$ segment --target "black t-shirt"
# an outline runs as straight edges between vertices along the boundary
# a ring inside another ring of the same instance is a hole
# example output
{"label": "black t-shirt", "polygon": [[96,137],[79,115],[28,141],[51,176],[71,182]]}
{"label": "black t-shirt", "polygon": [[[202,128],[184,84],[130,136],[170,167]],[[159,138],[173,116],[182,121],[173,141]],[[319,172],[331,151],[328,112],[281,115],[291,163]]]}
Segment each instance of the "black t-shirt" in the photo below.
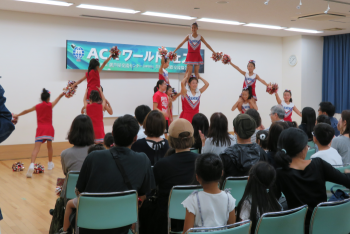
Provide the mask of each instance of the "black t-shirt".
{"label": "black t-shirt", "polygon": [[[136,152],[142,152],[146,154],[150,160],[152,165],[153,165],[162,158],[163,158],[167,151],[168,151],[169,147],[168,141],[165,139],[159,142],[157,142],[143,138],[138,140],[132,145],[131,149]],[[149,143],[151,144],[149,146],[148,142]]]}

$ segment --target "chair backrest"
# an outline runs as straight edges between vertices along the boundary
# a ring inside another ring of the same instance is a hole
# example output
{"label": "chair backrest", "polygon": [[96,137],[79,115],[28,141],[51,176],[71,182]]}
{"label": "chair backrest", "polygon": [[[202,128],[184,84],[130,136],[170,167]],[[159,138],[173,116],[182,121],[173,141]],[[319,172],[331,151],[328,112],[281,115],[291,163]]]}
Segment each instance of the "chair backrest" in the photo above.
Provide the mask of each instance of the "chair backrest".
{"label": "chair backrest", "polygon": [[251,226],[251,221],[249,220],[245,220],[247,221],[244,221],[232,224],[219,227],[214,227],[196,228],[192,228],[188,230],[185,234],[201,232],[208,232],[214,234],[250,234]]}
{"label": "chair backrest", "polygon": [[[333,186],[337,186],[332,190],[336,191],[334,190],[340,189],[348,191],[346,190],[349,190],[345,187],[341,185],[337,184],[327,181],[326,184],[326,190],[329,191],[330,191],[330,190]],[[343,173],[346,169],[350,170],[350,164],[345,164],[341,165],[334,165],[334,168],[338,170]]]}
{"label": "chair backrest", "polygon": [[306,204],[304,206],[290,210],[285,211],[277,212],[266,213],[261,216],[258,222],[256,227],[255,234],[281,234],[279,233],[287,234],[304,234],[304,226],[305,218],[308,208]]}
{"label": "chair backrest", "polygon": [[190,151],[194,153],[199,154],[199,149],[197,149],[191,148]]}
{"label": "chair backrest", "polygon": [[311,148],[315,148],[315,143],[313,141],[309,141],[308,144],[309,147]]}
{"label": "chair backrest", "polygon": [[236,200],[236,206],[242,198],[248,181],[248,176],[243,176],[245,177],[227,177],[224,182],[223,187],[223,189],[230,189],[231,194]]}
{"label": "chair backrest", "polygon": [[138,234],[138,198],[137,191],[131,189],[131,191],[108,193],[102,193],[98,194],[90,193],[81,193],[78,199],[76,220],[76,224],[77,228],[84,228],[97,230],[106,229],[110,229],[122,227],[137,223],[136,228]]}
{"label": "chair backrest", "polygon": [[310,234],[330,234],[328,233],[337,234],[344,234],[350,232],[350,224],[349,220],[350,214],[350,199],[346,199],[342,201],[332,202],[326,202],[318,204],[315,208],[312,215],[310,223]]}
{"label": "chair backrest", "polygon": [[310,160],[310,159],[313,154],[315,154],[316,150],[315,148],[312,148],[308,150],[305,160]]}
{"label": "chair backrest", "polygon": [[69,171],[67,175],[66,192],[66,197],[68,200],[72,199],[76,197],[75,190],[77,182],[79,175],[80,172],[78,171]]}

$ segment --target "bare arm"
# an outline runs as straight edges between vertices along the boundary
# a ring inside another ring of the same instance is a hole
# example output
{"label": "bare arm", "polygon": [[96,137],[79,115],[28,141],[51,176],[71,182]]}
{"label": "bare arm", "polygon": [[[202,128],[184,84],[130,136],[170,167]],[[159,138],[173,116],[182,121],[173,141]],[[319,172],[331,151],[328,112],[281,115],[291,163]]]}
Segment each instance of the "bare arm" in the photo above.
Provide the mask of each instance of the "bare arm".
{"label": "bare arm", "polygon": [[234,105],[231,110],[233,111],[238,108],[239,105],[241,105],[241,102],[239,101],[237,101]]}
{"label": "bare arm", "polygon": [[174,95],[172,99],[173,102],[177,100],[176,99],[181,95],[181,93],[177,93],[179,94]]}
{"label": "bare arm", "polygon": [[98,70],[99,73],[102,71],[105,66],[110,60],[112,56],[112,54],[110,54],[110,55],[103,63]]}
{"label": "bare arm", "polygon": [[60,100],[64,95],[64,93],[61,93],[56,99],[53,103],[52,101],[52,108],[54,108],[54,107]]}
{"label": "bare arm", "polygon": [[164,117],[168,117],[167,113],[165,113],[158,108],[158,104],[159,103],[155,102],[153,104],[153,109],[156,110],[160,111],[164,116]]}
{"label": "bare arm", "polygon": [[186,72],[184,79],[181,81],[181,93],[180,91],[181,95],[185,96],[187,92],[186,86],[187,80],[188,82],[187,74]]}
{"label": "bare arm", "polygon": [[189,40],[189,36],[187,35],[183,42],[173,51],[175,52],[180,48],[184,45],[183,44]]}
{"label": "bare arm", "polygon": [[249,100],[250,108],[253,109],[258,110],[258,108],[256,102],[254,98],[252,98]]}
{"label": "bare arm", "polygon": [[231,62],[230,63],[232,67],[233,67],[243,75],[245,76],[246,74],[246,72],[242,70],[237,66]]}
{"label": "bare arm", "polygon": [[182,234],[186,233],[189,229],[194,227],[195,217],[196,216],[192,213],[190,213],[186,208],[186,214],[184,224],[183,232]]}
{"label": "bare arm", "polygon": [[258,75],[256,75],[256,79],[260,81],[260,82],[266,86],[268,86],[268,85],[265,80],[261,79]]}
{"label": "bare arm", "polygon": [[85,105],[84,105],[81,110],[81,114],[85,114]]}
{"label": "bare arm", "polygon": [[161,65],[159,69],[159,74],[163,74],[163,67],[165,63],[165,59],[163,56],[161,60]]}
{"label": "bare arm", "polygon": [[208,49],[212,51],[214,54],[215,52],[211,47],[205,40],[202,36],[201,39],[201,41],[206,45]]}
{"label": "bare arm", "polygon": [[200,90],[201,93],[205,92],[208,87],[209,87],[209,83],[203,78],[199,76],[199,79],[203,81],[204,85]]}
{"label": "bare arm", "polygon": [[279,105],[281,105],[282,102],[277,92],[275,94],[276,100]]}
{"label": "bare arm", "polygon": [[74,84],[73,83],[72,88],[76,87],[78,85],[82,82],[87,78],[85,74],[84,77],[79,80]]}
{"label": "bare arm", "polygon": [[105,109],[106,105],[106,100],[101,87],[96,87],[99,89],[102,100],[102,108]]}
{"label": "bare arm", "polygon": [[235,209],[229,213],[229,218],[227,224],[229,225],[230,224],[234,224],[236,221]]}
{"label": "bare arm", "polygon": [[302,114],[301,113],[295,105],[293,108],[293,111],[301,117],[302,117]]}
{"label": "bare arm", "polygon": [[13,116],[14,118],[18,118],[18,117],[26,114],[31,112],[35,111],[36,107],[35,106],[29,109],[25,110],[18,114]]}
{"label": "bare arm", "polygon": [[105,110],[107,110],[107,112],[111,115],[113,115],[113,110],[108,100],[106,100]]}
{"label": "bare arm", "polygon": [[87,88],[85,93],[83,101],[84,105],[84,107],[82,108],[86,109],[88,103],[87,102],[87,98],[88,88]]}

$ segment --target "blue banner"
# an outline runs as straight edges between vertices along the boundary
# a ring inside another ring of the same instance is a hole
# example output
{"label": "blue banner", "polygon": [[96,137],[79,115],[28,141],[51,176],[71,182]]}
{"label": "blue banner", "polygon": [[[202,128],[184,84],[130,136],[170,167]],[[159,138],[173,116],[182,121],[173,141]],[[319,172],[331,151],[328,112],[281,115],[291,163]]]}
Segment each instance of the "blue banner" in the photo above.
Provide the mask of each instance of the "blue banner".
{"label": "blue banner", "polygon": [[[121,53],[118,59],[115,60],[111,59],[107,64],[104,69],[110,71],[119,71],[142,72],[158,72],[161,64],[161,57],[158,51],[159,47],[153,46],[134,45],[93,42],[81,41],[67,40],[66,47],[66,69],[74,69],[87,70],[91,58],[98,58],[101,64],[110,55],[109,51],[113,46],[117,46]],[[178,57],[176,61],[171,61],[167,70],[170,73],[185,73],[187,64],[184,64],[187,54],[187,49],[180,48],[177,52]],[[170,53],[176,49],[173,47],[166,47]],[[204,74],[204,65],[201,65],[199,72]],[[204,50],[202,49],[200,52],[204,62]]]}

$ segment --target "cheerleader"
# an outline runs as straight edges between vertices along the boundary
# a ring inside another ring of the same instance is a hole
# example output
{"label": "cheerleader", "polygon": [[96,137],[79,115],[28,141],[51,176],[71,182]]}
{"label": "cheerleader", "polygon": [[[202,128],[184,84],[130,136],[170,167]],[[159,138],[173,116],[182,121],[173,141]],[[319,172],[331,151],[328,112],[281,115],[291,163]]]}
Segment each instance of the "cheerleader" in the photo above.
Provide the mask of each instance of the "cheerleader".
{"label": "cheerleader", "polygon": [[241,99],[242,97],[243,101],[237,101],[231,110],[233,111],[238,108],[239,111],[243,114],[249,109],[253,109],[258,110],[255,99],[253,98],[252,91],[252,87],[250,86],[247,88],[242,90]]}
{"label": "cheerleader", "polygon": [[181,93],[174,95],[173,92],[173,88],[169,85],[168,84],[166,91],[166,93],[168,97],[168,109],[167,111],[169,119],[168,124],[169,127],[170,125],[173,121],[173,116],[172,111],[173,107],[173,103],[177,98],[180,94]]}
{"label": "cheerleader", "polygon": [[162,56],[161,65],[159,71],[159,80],[163,80],[168,84],[166,85],[170,85],[169,77],[168,75],[168,71],[166,70],[169,66],[170,61],[165,55],[163,58]]}
{"label": "cheerleader", "polygon": [[[109,115],[113,115],[113,110],[108,100],[106,98],[106,104],[104,109],[103,110],[103,117],[105,112],[106,110]],[[81,110],[81,114],[86,114],[86,109],[84,105]],[[100,98],[98,102],[98,103],[102,103],[102,99]],[[101,85],[101,87],[103,93],[103,88]],[[89,104],[89,101],[88,102]]]}
{"label": "cheerleader", "polygon": [[192,30],[192,34],[189,34],[179,46],[175,49],[174,53],[181,47],[182,47],[185,42],[188,42],[188,51],[187,56],[185,62],[186,65],[187,63],[187,69],[186,74],[188,75],[188,79],[192,73],[193,65],[195,66],[195,76],[199,78],[199,71],[200,65],[204,64],[203,63],[203,60],[200,54],[201,45],[201,41],[202,42],[206,45],[208,49],[215,53],[215,52],[211,47],[205,40],[201,35],[197,34],[198,29],[198,25],[195,21],[195,23],[193,23],[191,28]]}
{"label": "cheerleader", "polygon": [[280,105],[282,105],[285,111],[285,116],[284,121],[293,122],[292,119],[292,113],[293,111],[301,117],[302,117],[302,115],[301,113],[294,104],[293,102],[292,104],[292,95],[291,90],[285,90],[283,93],[283,98],[284,100],[282,102],[277,92],[275,94],[277,102]]}
{"label": "cheerleader", "polygon": [[[95,143],[103,143],[105,135],[104,129],[103,116],[103,111],[105,108],[106,104],[106,100],[101,87],[97,87],[99,91],[99,92],[95,90],[92,90],[89,97],[89,102],[87,101],[88,87],[86,90],[84,98],[84,106],[86,110],[87,115],[91,118],[93,124],[95,139]],[[102,97],[102,104],[100,101]]]}
{"label": "cheerleader", "polygon": [[201,89],[198,89],[198,79],[194,76],[189,77],[186,73],[185,76],[181,83],[181,94],[182,108],[183,110],[181,114],[180,113],[180,118],[182,118],[186,119],[190,122],[192,123],[193,116],[198,113],[199,113],[199,109],[201,94],[208,88],[209,84],[206,80],[201,77],[198,78],[203,81],[204,85]]}
{"label": "cheerleader", "polygon": [[157,110],[161,112],[164,116],[166,120],[166,127],[165,134],[167,134],[168,130],[169,123],[168,104],[168,96],[166,93],[167,87],[168,87],[166,82],[163,80],[159,80],[154,88],[153,103],[153,110]]}
{"label": "cheerleader", "polygon": [[54,163],[52,162],[53,152],[52,142],[54,139],[54,129],[52,123],[52,110],[54,107],[64,95],[64,93],[62,93],[58,96],[54,102],[50,103],[50,93],[47,89],[43,89],[41,96],[42,103],[39,104],[16,115],[14,115],[14,118],[18,118],[20,116],[27,114],[31,112],[36,111],[37,117],[37,126],[34,149],[32,153],[31,162],[26,177],[31,178],[34,171],[34,164],[37,156],[41,147],[41,145],[47,141],[48,156],[49,160],[48,165],[48,170],[52,170],[54,167]]}

